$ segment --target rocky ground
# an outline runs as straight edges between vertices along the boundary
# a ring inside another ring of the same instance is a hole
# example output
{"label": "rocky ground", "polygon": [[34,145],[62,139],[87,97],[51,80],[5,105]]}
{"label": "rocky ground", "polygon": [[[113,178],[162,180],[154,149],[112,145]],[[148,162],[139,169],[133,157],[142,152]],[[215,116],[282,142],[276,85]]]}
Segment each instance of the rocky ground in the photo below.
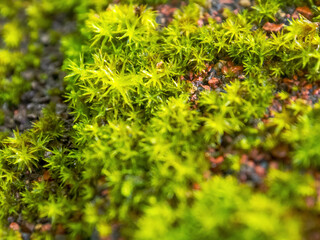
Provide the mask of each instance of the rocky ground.
{"label": "rocky ground", "polygon": [[[9,132],[17,129],[21,132],[32,127],[33,122],[40,118],[42,109],[50,103],[53,103],[56,107],[56,113],[60,116],[65,119],[69,118],[68,114],[67,105],[63,99],[64,89],[63,81],[65,74],[61,69],[64,58],[60,50],[61,44],[59,40],[52,42],[48,31],[44,31],[39,33],[39,38],[37,42],[32,44],[37,44],[43,47],[42,53],[40,57],[40,64],[38,68],[31,67],[21,72],[21,76],[27,83],[31,83],[31,88],[20,96],[20,104],[16,105],[3,104],[2,109],[5,115],[4,122],[0,127],[0,131],[5,132]],[[54,31],[60,36],[68,34],[76,30],[75,22],[69,19],[69,17],[63,14],[58,14],[53,21],[50,31]],[[21,46],[20,52],[26,52],[27,50],[28,43],[26,43]]]}

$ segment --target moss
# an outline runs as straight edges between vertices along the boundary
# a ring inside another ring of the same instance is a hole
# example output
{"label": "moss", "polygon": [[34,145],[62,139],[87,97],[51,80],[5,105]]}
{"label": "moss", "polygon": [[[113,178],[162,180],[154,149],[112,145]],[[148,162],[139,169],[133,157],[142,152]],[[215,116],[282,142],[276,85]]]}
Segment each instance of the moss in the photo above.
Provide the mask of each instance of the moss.
{"label": "moss", "polygon": [[[285,208],[272,200],[262,195],[250,193],[246,187],[239,187],[235,179],[229,177],[225,178],[215,177],[212,180],[203,184],[201,191],[195,193],[195,204],[190,208],[182,205],[174,212],[166,203],[158,203],[146,209],[146,215],[140,219],[138,224],[140,228],[136,235],[137,239],[204,239],[213,238],[238,239],[285,239],[289,236],[292,239],[300,239],[297,222],[290,220],[290,215],[285,216]],[[170,227],[174,222],[179,222],[177,227]],[[285,221],[285,225],[281,225],[281,221]],[[236,227],[236,232],[232,229]]]}
{"label": "moss", "polygon": [[[20,228],[20,233],[25,233],[25,228],[34,224],[30,235],[32,239],[52,238],[62,233],[69,239],[85,239],[119,234],[126,239],[288,239],[300,239],[304,228],[299,216],[310,209],[309,215],[318,216],[315,179],[319,169],[318,137],[319,123],[318,85],[320,65],[318,52],[319,38],[317,22],[302,16],[283,25],[279,32],[265,30],[264,24],[277,21],[280,9],[286,9],[289,5],[305,6],[305,1],[256,1],[256,5],[237,14],[227,10],[222,24],[203,13],[207,10],[199,5],[200,1],[192,1],[175,12],[172,20],[166,27],[157,24],[157,12],[151,7],[164,1],[128,1],[113,5],[108,1],[48,1],[17,1],[10,10],[8,0],[0,4],[0,13],[5,19],[6,24],[1,31],[4,44],[0,52],[0,103],[18,104],[20,95],[30,87],[19,75],[25,68],[39,66],[42,49],[38,38],[41,31],[50,31],[53,44],[61,35],[49,30],[52,17],[60,11],[77,20],[78,30],[62,38],[61,47],[65,60],[62,68],[66,72],[64,93],[57,89],[48,90],[51,95],[63,94],[70,110],[68,114],[58,116],[53,102],[44,109],[42,117],[26,132],[13,131],[11,136],[1,135],[0,158],[0,237],[17,239],[22,234],[8,229]],[[20,11],[25,11],[27,25],[22,24],[18,17]],[[309,6],[317,20],[317,6],[310,0]],[[25,40],[28,44],[27,52],[18,51]],[[253,189],[238,182],[243,181],[258,188]],[[39,74],[43,83],[47,81],[46,74]],[[269,171],[263,164],[277,167]]]}

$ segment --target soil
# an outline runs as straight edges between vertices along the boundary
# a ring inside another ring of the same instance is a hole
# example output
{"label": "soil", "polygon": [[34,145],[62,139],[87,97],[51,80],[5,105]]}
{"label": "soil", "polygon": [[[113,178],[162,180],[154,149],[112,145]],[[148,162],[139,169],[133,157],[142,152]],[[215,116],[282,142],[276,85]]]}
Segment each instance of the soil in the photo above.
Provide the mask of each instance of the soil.
{"label": "soil", "polygon": [[[4,123],[0,127],[0,131],[9,133],[17,129],[22,132],[32,127],[32,123],[38,120],[41,115],[41,110],[50,103],[55,104],[57,114],[64,119],[68,119],[69,117],[67,105],[64,100],[63,97],[64,90],[63,81],[65,73],[60,70],[64,59],[63,55],[60,51],[60,41],[53,43],[50,40],[49,32],[41,32],[39,35],[39,40],[36,44],[41,44],[43,47],[42,55],[40,57],[40,66],[37,68],[29,68],[22,72],[21,73],[21,77],[31,84],[31,89],[20,96],[20,104],[16,106],[10,106],[7,104],[3,104],[2,108],[1,108],[5,115]],[[50,29],[54,31],[61,36],[75,31],[76,27],[75,22],[66,15],[62,14],[58,14],[53,19],[52,25]],[[21,52],[26,52],[28,44],[24,44],[21,48]]]}

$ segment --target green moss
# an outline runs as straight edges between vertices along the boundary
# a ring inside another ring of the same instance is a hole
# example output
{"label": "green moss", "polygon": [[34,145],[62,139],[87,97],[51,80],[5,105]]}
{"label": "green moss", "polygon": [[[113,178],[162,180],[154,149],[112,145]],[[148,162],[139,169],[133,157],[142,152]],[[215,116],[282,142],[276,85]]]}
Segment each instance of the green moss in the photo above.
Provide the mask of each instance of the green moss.
{"label": "green moss", "polygon": [[[318,49],[320,39],[317,24],[303,17],[293,20],[278,33],[268,33],[261,27],[268,21],[276,21],[280,8],[304,5],[302,1],[257,1],[255,6],[238,14],[226,12],[227,17],[221,25],[213,19],[205,19],[198,1],[193,1],[176,11],[172,22],[167,26],[159,26],[156,20],[157,14],[150,6],[136,5],[143,3],[154,5],[164,1],[142,1],[111,4],[107,1],[48,1],[17,1],[10,10],[7,1],[0,4],[0,12],[7,22],[1,31],[4,43],[0,52],[0,103],[18,104],[20,95],[30,87],[20,76],[21,70],[39,65],[42,48],[38,40],[40,31],[50,31],[51,17],[60,11],[77,18],[78,30],[61,39],[61,50],[66,57],[62,69],[66,71],[64,96],[70,110],[69,118],[57,116],[53,103],[43,110],[43,116],[28,130],[22,133],[14,131],[11,137],[1,136],[0,159],[0,237],[17,239],[19,234],[8,230],[9,220],[24,226],[33,223],[50,224],[51,230],[47,231],[38,226],[32,233],[31,239],[53,238],[55,234],[63,232],[68,239],[84,239],[109,236],[120,223],[120,235],[128,239],[301,239],[302,225],[298,217],[308,208],[305,198],[315,198],[314,176],[303,173],[306,169],[317,171],[319,166],[318,140],[319,132],[319,106],[300,100],[294,101],[295,94],[299,97],[300,85],[315,84],[318,79],[320,67]],[[251,189],[235,180],[242,173],[243,157],[259,149],[271,161],[278,161],[279,169],[270,171],[260,189]],[[26,26],[15,16],[23,8],[26,14]],[[26,38],[30,40],[27,53],[19,51],[19,47]],[[284,145],[286,149],[284,156],[279,156],[273,150]],[[295,86],[285,85],[283,78],[295,78]],[[58,40],[59,35],[51,31],[52,43]],[[319,210],[313,205],[311,214],[317,215]],[[53,95],[62,94],[54,89],[48,92]],[[278,101],[282,108],[274,110]],[[44,83],[48,76],[41,74]]]}
{"label": "green moss", "polygon": [[[286,211],[285,207],[280,205],[276,202],[260,194],[253,194],[245,187],[239,186],[236,180],[229,177],[225,178],[215,177],[211,180],[203,184],[201,191],[195,193],[195,202],[191,208],[184,206],[180,206],[174,211],[165,203],[158,203],[153,205],[145,210],[146,214],[139,220],[138,224],[140,228],[136,235],[136,239],[206,239],[210,238],[215,239],[223,237],[225,239],[285,239],[288,237],[292,239],[301,239],[297,224]],[[282,221],[286,221],[283,226]]]}
{"label": "green moss", "polygon": [[267,182],[270,188],[268,194],[272,197],[280,200],[281,202],[292,205],[299,208],[305,208],[306,206],[303,198],[309,197],[313,197],[316,195],[314,185],[315,184],[314,180],[311,176],[295,172],[283,171],[275,169],[272,169],[269,173],[268,177]]}
{"label": "green moss", "polygon": [[293,125],[285,132],[284,136],[289,142],[293,144],[294,148],[293,157],[293,162],[296,166],[306,168],[314,167],[319,168],[320,164],[320,157],[318,149],[319,149],[318,132],[319,126],[319,105],[317,105],[314,110],[309,109],[308,113],[300,116],[297,123]]}

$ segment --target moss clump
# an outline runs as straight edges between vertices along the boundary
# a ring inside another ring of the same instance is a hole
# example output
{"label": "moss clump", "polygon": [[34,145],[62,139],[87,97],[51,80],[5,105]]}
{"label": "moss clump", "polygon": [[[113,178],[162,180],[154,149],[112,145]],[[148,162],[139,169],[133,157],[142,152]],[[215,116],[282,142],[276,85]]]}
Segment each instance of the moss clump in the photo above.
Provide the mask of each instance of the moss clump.
{"label": "moss clump", "polygon": [[[77,1],[42,1],[37,2],[17,1],[14,9],[9,9],[7,1],[1,4],[1,15],[12,19],[2,31],[5,48],[0,53],[15,56],[17,61],[25,54],[16,51],[25,34],[10,35],[19,29],[10,30],[14,24],[21,24],[14,18],[23,4],[27,5],[31,41],[37,41],[39,30],[49,27],[51,21],[40,21],[55,14],[57,9],[71,15],[77,20],[79,30],[63,37],[61,50],[65,56],[63,68],[66,72],[64,96],[71,113],[57,116],[54,102],[43,110],[43,116],[28,130],[22,133],[15,131],[11,137],[1,137],[0,166],[0,236],[9,239],[25,234],[32,239],[54,238],[57,234],[73,239],[105,238],[119,234],[126,239],[288,239],[301,239],[309,234],[308,229],[298,218],[307,215],[313,221],[319,210],[315,181],[319,170],[318,137],[318,101],[320,91],[317,84],[319,72],[317,6],[310,2],[311,11],[302,1],[257,1],[254,6],[237,14],[225,9],[222,23],[205,13],[206,9],[198,5],[199,1],[193,1],[174,12],[172,21],[166,26],[159,26],[154,5],[161,1],[135,2],[112,4],[107,1],[84,1],[72,10]],[[281,9],[285,10],[291,4],[305,7],[300,9],[309,19],[301,15],[294,19],[287,19],[287,26],[280,22]],[[0,58],[4,76],[12,76],[12,80],[17,79],[19,86],[26,83],[15,75],[20,71],[11,61]],[[15,102],[22,92],[21,88],[14,96],[8,97],[8,89],[2,93],[3,102]],[[272,30],[273,23],[280,26],[280,31]]]}
{"label": "moss clump", "polygon": [[[291,219],[284,207],[260,194],[252,194],[247,187],[239,186],[236,180],[230,177],[224,178],[218,177],[214,177],[209,181],[201,185],[201,191],[195,192],[195,202],[192,207],[183,205],[173,212],[171,207],[165,203],[158,202],[146,209],[146,214],[140,219],[138,224],[140,228],[137,232],[136,239],[206,239],[210,238],[215,239],[221,238],[222,236],[226,239],[285,239],[289,237],[292,239],[301,239],[297,223]],[[173,223],[178,221],[178,226],[172,227]],[[237,228],[236,232],[233,228]],[[256,221],[258,217],[259,221]]]}
{"label": "moss clump", "polygon": [[318,135],[319,123],[319,105],[317,104],[313,110],[309,108],[306,114],[299,116],[298,122],[289,129],[284,135],[288,140],[294,146],[295,150],[293,153],[293,164],[300,167],[305,168],[315,167],[318,168],[320,163],[320,157],[318,149],[319,149]]}

